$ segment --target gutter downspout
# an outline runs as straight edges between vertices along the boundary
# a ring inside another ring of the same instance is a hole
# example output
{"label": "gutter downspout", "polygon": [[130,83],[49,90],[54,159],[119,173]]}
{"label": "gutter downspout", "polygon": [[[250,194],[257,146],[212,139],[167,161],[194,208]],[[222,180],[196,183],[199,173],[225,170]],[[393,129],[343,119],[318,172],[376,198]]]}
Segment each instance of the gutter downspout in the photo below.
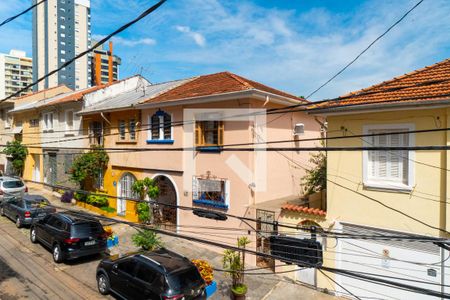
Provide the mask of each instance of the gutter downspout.
{"label": "gutter downspout", "polygon": [[100,113],[101,116],[108,124],[109,125],[111,126],[111,124],[109,120],[105,117],[103,112]]}

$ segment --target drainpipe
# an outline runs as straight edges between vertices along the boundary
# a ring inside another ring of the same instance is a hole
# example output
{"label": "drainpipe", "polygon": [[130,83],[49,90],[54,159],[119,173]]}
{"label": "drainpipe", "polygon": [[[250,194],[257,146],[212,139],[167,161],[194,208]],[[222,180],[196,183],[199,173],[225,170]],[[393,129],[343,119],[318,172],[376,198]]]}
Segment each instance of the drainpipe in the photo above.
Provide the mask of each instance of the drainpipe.
{"label": "drainpipe", "polygon": [[111,126],[111,124],[109,120],[105,117],[103,112],[100,113],[101,116],[108,124],[109,125]]}
{"label": "drainpipe", "polygon": [[[444,220],[442,223],[443,230],[447,230],[447,220],[449,205],[447,201],[449,194],[450,183],[448,183],[448,171],[447,171],[450,167],[450,162],[448,154],[448,150],[443,151],[444,171],[442,172],[443,176],[443,182],[445,183],[443,196],[444,198]],[[446,258],[446,252],[450,252],[445,250],[442,246],[441,249],[441,294],[446,292],[445,286],[444,288],[445,282]],[[450,120],[449,116],[450,112],[450,108],[447,108],[444,123],[448,128],[450,124]],[[446,145],[450,145],[450,132],[445,130],[445,139]]]}

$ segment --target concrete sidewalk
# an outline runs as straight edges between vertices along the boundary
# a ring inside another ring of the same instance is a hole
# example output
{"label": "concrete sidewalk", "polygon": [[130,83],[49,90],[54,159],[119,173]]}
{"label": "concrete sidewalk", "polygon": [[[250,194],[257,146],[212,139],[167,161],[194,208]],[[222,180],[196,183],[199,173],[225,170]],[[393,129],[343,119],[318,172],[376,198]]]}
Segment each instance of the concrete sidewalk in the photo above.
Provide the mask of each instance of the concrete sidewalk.
{"label": "concrete sidewalk", "polygon": [[[248,287],[247,300],[275,299],[286,300],[289,299],[308,299],[331,300],[340,298],[325,294],[294,282],[281,276],[272,274],[266,275],[246,275],[245,280]],[[222,258],[221,251],[218,252],[207,249],[198,244],[193,243],[186,240],[168,236],[161,236],[163,242],[165,247],[191,259],[203,259],[212,264],[215,269],[222,269]],[[114,224],[110,226],[119,237],[119,246],[115,247],[111,250],[111,254],[125,254],[139,249],[132,244],[131,236],[137,231],[133,228],[124,224]],[[230,289],[231,279],[224,274],[226,273],[219,271],[214,271],[214,279],[218,285],[218,290],[214,296],[209,299],[218,300],[230,299]],[[47,190],[36,187],[30,187],[30,193],[42,194],[48,198],[50,202],[56,206],[79,211],[88,211],[80,207],[71,204],[61,203],[59,197]],[[268,273],[262,271],[258,273]]]}

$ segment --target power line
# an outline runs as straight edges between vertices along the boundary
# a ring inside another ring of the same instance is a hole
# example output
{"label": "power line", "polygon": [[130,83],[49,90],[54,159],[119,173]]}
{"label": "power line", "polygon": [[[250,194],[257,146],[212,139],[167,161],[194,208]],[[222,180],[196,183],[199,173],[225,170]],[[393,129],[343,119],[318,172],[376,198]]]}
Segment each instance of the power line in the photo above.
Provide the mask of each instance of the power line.
{"label": "power line", "polygon": [[0,23],[0,27],[1,27],[12,21],[21,16],[32,10],[34,8],[47,1],[48,0],[43,0],[39,2],[38,2],[21,12],[14,16],[8,18],[2,22]]}
{"label": "power line", "polygon": [[355,295],[343,286],[337,282],[329,276],[323,271],[319,269],[320,272],[326,277],[338,286],[357,299],[361,300],[361,298]]}
{"label": "power line", "polygon": [[[70,188],[70,187],[29,180],[25,180],[28,182],[37,183],[48,187],[89,195],[105,196],[114,199],[118,199],[140,203],[147,203],[153,205],[158,205],[184,210],[192,211],[196,209],[207,210],[207,209],[163,203],[152,200],[148,201],[135,198],[125,197],[127,198],[111,195],[100,194],[88,191]],[[334,236],[338,238],[347,238],[370,239],[390,240],[395,239],[429,242],[446,242],[447,240],[442,238],[408,235],[396,235],[398,236],[390,235],[355,235],[323,230],[322,232],[318,231],[317,234],[326,234]],[[301,229],[305,231],[311,231],[311,227],[307,227],[287,225],[279,222],[268,222],[260,220],[221,212],[223,215],[240,220],[270,225],[297,230]]]}
{"label": "power line", "polygon": [[[136,228],[152,230],[157,233],[191,241],[216,247],[238,251],[242,251],[259,256],[270,258],[277,259],[275,256],[265,253],[246,248],[242,248],[196,237],[184,235],[156,228],[150,227],[149,225],[139,224],[132,222],[119,220],[102,216],[97,216],[90,213],[81,213],[77,211],[73,211],[69,209],[64,209],[76,214],[80,214],[85,216],[89,216],[98,220],[106,220],[131,226]],[[354,278],[360,280],[388,286],[405,290],[417,293],[450,299],[450,295],[445,293],[438,292],[431,290],[396,282],[366,275],[362,273],[356,273],[352,271],[321,266],[312,265],[306,266]],[[285,260],[296,264],[299,262],[288,259]],[[383,277],[385,276],[377,275]]]}
{"label": "power line", "polygon": [[425,0],[420,0],[398,20],[393,24],[384,32],[373,41],[361,52],[351,61],[338,72],[334,75],[328,80],[312,92],[306,97],[306,99],[310,98],[312,96],[337,77],[341,74],[355,62],[366,52],[378,41],[382,38],[390,31],[401,22],[415,9]]}
{"label": "power line", "polygon": [[147,16],[160,7],[167,0],[160,0],[160,1],[145,11],[135,19],[127,23],[116,30],[102,39],[93,46],[75,56],[75,57],[69,60],[56,69],[50,72],[38,79],[34,82],[29,84],[15,93],[1,100],[0,99],[0,103],[17,96],[24,91],[25,91],[54,74],[58,72],[64,68],[68,66],[76,60],[82,57],[91,52],[103,44],[107,41],[112,37],[122,32],[139,21]]}

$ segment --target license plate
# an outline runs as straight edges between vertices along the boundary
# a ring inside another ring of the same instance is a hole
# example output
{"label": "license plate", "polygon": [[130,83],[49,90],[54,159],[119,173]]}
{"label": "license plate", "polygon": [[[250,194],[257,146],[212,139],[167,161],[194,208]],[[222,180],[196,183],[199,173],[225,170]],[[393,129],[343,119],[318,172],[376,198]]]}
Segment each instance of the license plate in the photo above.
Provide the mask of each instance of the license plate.
{"label": "license plate", "polygon": [[87,246],[91,246],[96,244],[96,241],[87,241],[89,242],[85,242],[84,245]]}
{"label": "license plate", "polygon": [[39,213],[37,217],[40,218],[44,217],[45,215],[45,213]]}

